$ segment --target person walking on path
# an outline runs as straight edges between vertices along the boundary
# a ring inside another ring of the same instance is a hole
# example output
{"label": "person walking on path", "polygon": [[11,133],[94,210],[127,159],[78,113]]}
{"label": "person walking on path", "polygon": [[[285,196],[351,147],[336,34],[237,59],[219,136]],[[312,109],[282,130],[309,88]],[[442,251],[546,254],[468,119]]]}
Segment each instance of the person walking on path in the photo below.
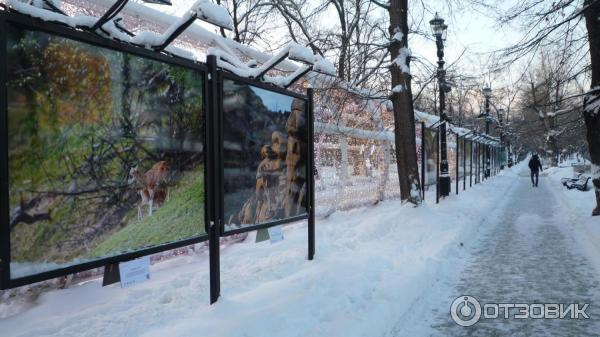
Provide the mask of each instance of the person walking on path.
{"label": "person walking on path", "polygon": [[530,160],[528,164],[529,167],[531,171],[531,178],[533,188],[538,186],[539,172],[542,171],[542,165],[537,154],[534,154]]}

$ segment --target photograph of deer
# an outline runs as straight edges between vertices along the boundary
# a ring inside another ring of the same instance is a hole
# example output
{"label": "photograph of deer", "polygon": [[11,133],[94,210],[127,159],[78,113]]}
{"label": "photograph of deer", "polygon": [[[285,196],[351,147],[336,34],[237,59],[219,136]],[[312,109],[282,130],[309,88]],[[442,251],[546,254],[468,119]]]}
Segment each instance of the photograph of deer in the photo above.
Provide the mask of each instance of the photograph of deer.
{"label": "photograph of deer", "polygon": [[163,244],[204,235],[204,182],[203,75],[198,71],[37,31],[31,31],[10,26],[8,37],[8,135],[11,278],[18,278]]}
{"label": "photograph of deer", "polygon": [[160,207],[165,200],[168,201],[170,196],[169,186],[167,185],[170,172],[169,164],[165,161],[161,161],[152,166],[152,168],[142,175],[139,171],[137,167],[133,167],[130,171],[130,183],[135,182],[141,199],[138,205],[138,220],[143,219],[143,206],[146,205],[148,209],[148,215],[152,216],[154,207]]}

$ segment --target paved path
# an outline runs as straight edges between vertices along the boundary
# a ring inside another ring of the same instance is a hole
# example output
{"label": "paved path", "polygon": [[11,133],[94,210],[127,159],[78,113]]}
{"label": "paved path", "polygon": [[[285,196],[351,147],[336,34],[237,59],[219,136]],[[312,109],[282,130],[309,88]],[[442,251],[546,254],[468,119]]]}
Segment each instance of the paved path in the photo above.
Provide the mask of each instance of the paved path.
{"label": "paved path", "polygon": [[[503,212],[503,220],[493,229],[468,253],[469,257],[465,269],[458,280],[440,280],[439,290],[433,289],[422,302],[408,320],[404,320],[392,335],[403,336],[600,336],[600,285],[597,272],[579,250],[570,231],[571,225],[565,215],[558,212],[560,204],[542,177],[538,188],[532,188],[528,178],[520,178],[512,195],[505,196],[515,201],[509,202]],[[568,319],[506,319],[482,320],[470,327],[462,327],[453,322],[449,314],[451,302],[460,295],[472,295],[482,303],[591,303],[586,312],[591,318],[578,320]],[[444,287],[444,282],[453,282]]]}

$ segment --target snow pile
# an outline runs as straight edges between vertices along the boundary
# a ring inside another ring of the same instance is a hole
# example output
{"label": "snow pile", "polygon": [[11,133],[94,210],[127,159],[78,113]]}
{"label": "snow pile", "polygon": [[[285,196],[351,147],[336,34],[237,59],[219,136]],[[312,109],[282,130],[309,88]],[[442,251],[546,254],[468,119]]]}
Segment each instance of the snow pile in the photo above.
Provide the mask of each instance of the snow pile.
{"label": "snow pile", "polygon": [[415,121],[417,122],[421,122],[425,123],[425,126],[429,128],[435,125],[438,125],[440,120],[439,116],[434,115],[426,113],[421,111],[415,110]]}
{"label": "snow pile", "polygon": [[392,63],[398,67],[400,68],[403,73],[410,74],[410,70],[409,63],[411,55],[411,50],[406,47],[402,47],[404,48],[400,48],[399,55],[394,59]]}
{"label": "snow pile", "polygon": [[44,9],[22,2],[19,0],[8,0],[8,5],[16,11],[33,17],[48,21],[60,23],[76,28],[84,27],[89,28],[93,26],[97,20],[95,17],[80,15],[72,17],[67,16]]}
{"label": "snow pile", "polygon": [[135,44],[144,46],[144,47],[149,49],[154,46],[158,46],[163,45],[169,35],[167,35],[169,31],[174,30],[179,26],[179,21],[170,27],[166,33],[162,34],[158,34],[154,32],[150,31],[145,31],[139,32],[136,36],[132,37],[130,41]]}
{"label": "snow pile", "polygon": [[[595,192],[590,181],[588,186],[589,190],[584,192],[574,189],[569,190],[562,186],[560,179],[565,177],[570,178],[575,175],[573,167],[555,167],[546,170],[541,174],[548,177],[549,182],[553,186],[552,190],[557,198],[561,203],[557,206],[562,208],[568,218],[573,231],[581,243],[581,247],[590,258],[590,260],[596,263],[595,267],[600,271],[600,244],[600,217],[596,216],[592,218],[591,213],[596,204],[595,196]],[[584,176],[592,176],[593,168],[591,172],[584,172]]]}
{"label": "snow pile", "polygon": [[[242,62],[227,46],[212,47],[208,49],[208,55],[213,55],[217,57],[218,62],[218,66],[242,77],[253,78],[259,78],[265,81],[281,87],[287,87],[293,83],[300,76],[311,70],[322,73],[331,75],[335,75],[335,68],[330,62],[319,56],[315,55],[307,48],[296,43],[290,43],[279,52],[261,65],[257,67],[254,60],[249,64]],[[265,74],[280,64],[285,58],[305,63],[290,74],[286,76],[271,76]]]}
{"label": "snow pile", "polygon": [[319,56],[315,56],[315,61],[313,65],[313,71],[333,76],[337,75],[336,74],[336,70],[334,65],[328,60],[324,58]]}
{"label": "snow pile", "polygon": [[402,42],[404,35],[399,27],[395,27],[397,28],[394,28],[394,34],[391,38],[392,43],[393,41]]}
{"label": "snow pile", "polygon": [[404,85],[400,84],[398,85],[397,85],[392,88],[392,92],[395,93],[400,93],[404,91]]}
{"label": "snow pile", "polygon": [[590,91],[586,93],[584,105],[585,105],[585,111],[591,115],[595,115],[599,113],[600,109],[600,87],[597,86],[592,88],[591,89]]}
{"label": "snow pile", "polygon": [[299,44],[293,42],[288,45],[289,54],[289,58],[293,60],[308,64],[313,64],[315,57],[309,49]]}
{"label": "snow pile", "polygon": [[196,18],[226,29],[232,30],[233,28],[232,20],[225,8],[219,5],[212,3],[207,0],[199,0],[191,6],[189,10],[181,17],[170,25],[168,29],[164,33],[160,34],[148,31],[144,31],[131,38],[131,43],[141,45],[147,48],[156,48],[164,45],[167,41],[176,31]]}
{"label": "snow pile", "polygon": [[508,171],[457,196],[451,196],[438,205],[425,203],[420,208],[400,207],[398,201],[381,203],[377,206],[336,213],[317,223],[317,254],[314,261],[306,261],[306,224],[300,223],[284,227],[284,241],[273,244],[266,242],[255,244],[253,233],[245,242],[222,249],[221,258],[222,297],[214,306],[208,305],[208,258],[206,253],[183,257],[153,265],[151,278],[148,282],[121,290],[118,285],[101,288],[98,280],[43,294],[33,303],[16,308],[0,307],[0,314],[12,315],[0,321],[0,328],[7,336],[85,336],[102,335],[125,336],[239,336],[251,337],[292,336],[383,336],[390,332],[432,288],[446,288],[444,277],[459,274],[467,253],[466,248],[477,245],[476,238],[503,220],[494,214],[501,208],[501,199],[512,187],[515,175]]}
{"label": "snow pile", "polygon": [[202,20],[215,25],[229,30],[233,30],[233,25],[232,20],[225,8],[219,5],[213,3],[208,0],[198,0],[191,8],[189,14],[193,14],[192,13]]}

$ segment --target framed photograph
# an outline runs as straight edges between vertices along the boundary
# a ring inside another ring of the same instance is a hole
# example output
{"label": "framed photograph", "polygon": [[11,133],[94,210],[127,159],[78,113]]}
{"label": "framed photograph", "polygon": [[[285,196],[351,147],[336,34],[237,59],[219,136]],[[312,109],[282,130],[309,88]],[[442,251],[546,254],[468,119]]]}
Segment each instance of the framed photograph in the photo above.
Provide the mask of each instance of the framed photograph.
{"label": "framed photograph", "polygon": [[1,96],[2,137],[0,143],[2,157],[1,252],[2,288],[13,287],[130,259],[206,240],[205,173],[205,91],[206,73],[203,65],[103,39],[92,34],[34,20],[10,19],[12,14],[2,14],[0,43],[5,51],[0,81],[5,90]]}
{"label": "framed photograph", "polygon": [[425,161],[423,166],[424,166],[425,177],[424,184],[426,186],[436,185],[437,180],[436,176],[437,168],[437,155],[439,144],[438,133],[437,129],[433,129],[425,128],[423,133],[425,138],[422,141]]}
{"label": "framed photograph", "polygon": [[307,97],[288,91],[259,85],[229,74],[223,74],[222,83],[223,145],[223,163],[224,235],[238,233],[308,218],[310,171],[309,133]]}

